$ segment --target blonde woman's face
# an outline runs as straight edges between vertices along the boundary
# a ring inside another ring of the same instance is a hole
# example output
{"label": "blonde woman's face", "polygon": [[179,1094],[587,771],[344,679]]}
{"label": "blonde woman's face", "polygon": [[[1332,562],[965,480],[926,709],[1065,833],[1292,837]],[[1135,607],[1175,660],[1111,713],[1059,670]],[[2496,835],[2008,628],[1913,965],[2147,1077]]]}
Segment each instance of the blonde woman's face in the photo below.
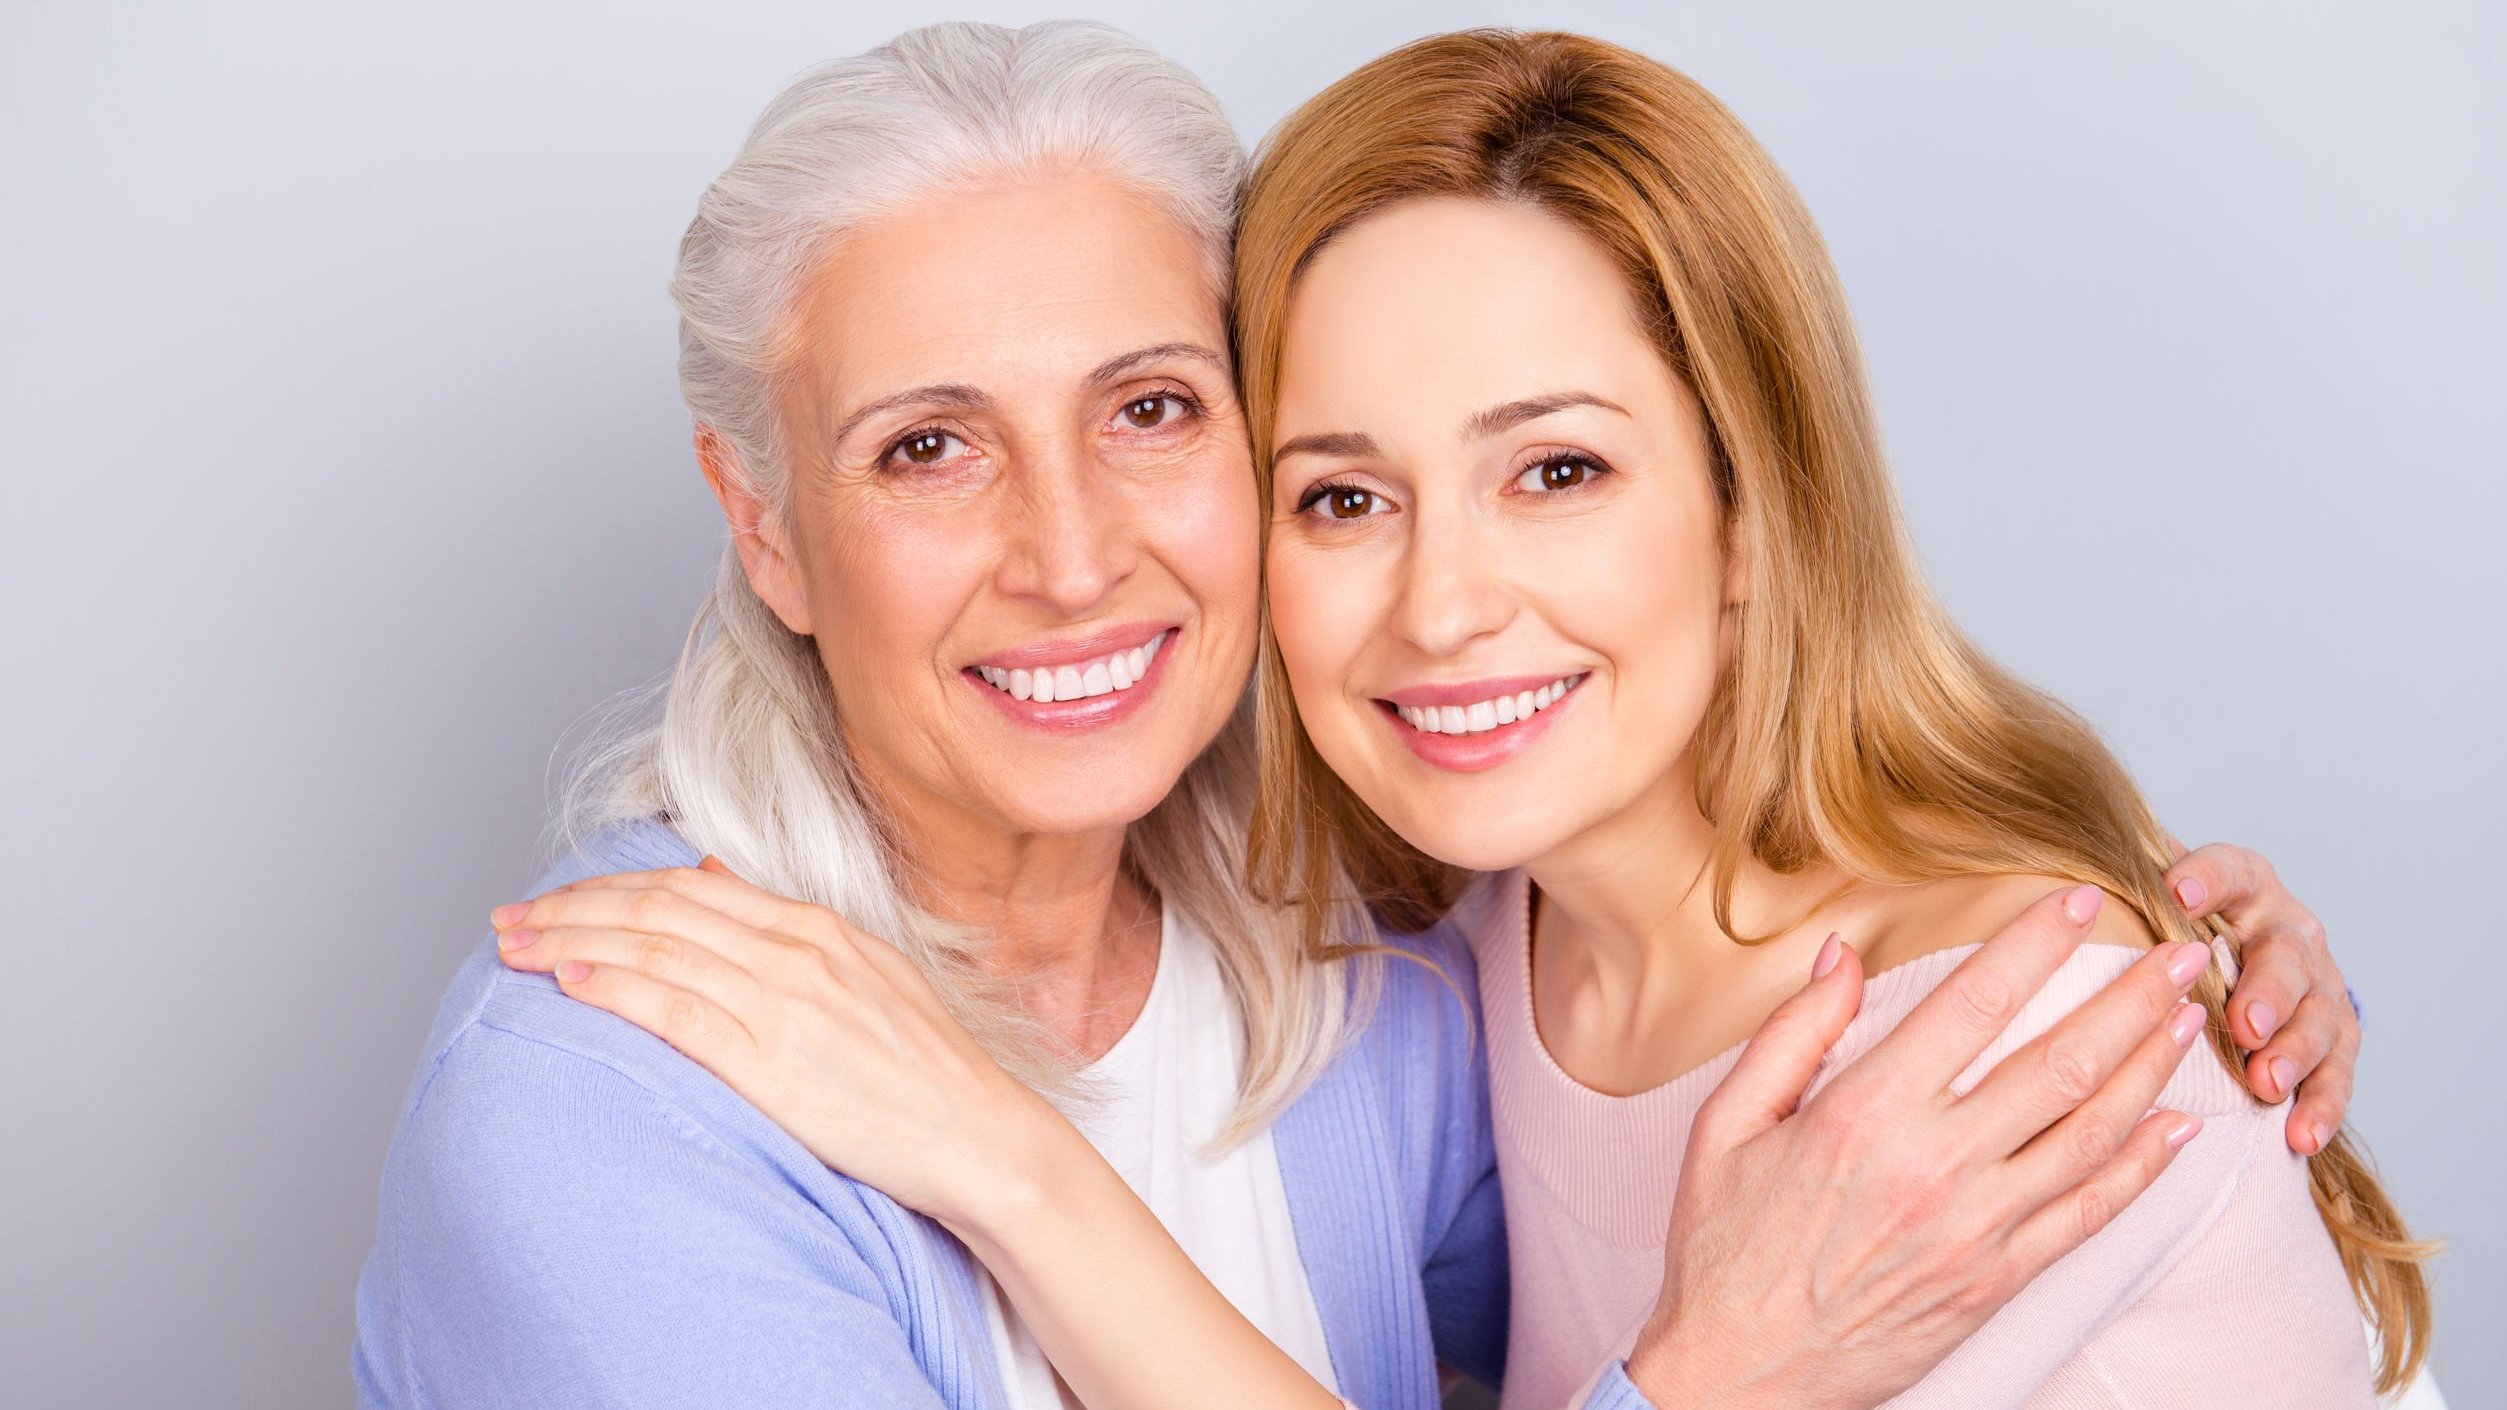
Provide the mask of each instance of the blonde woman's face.
{"label": "blonde woman's face", "polygon": [[1527,205],[1437,199],[1408,202],[1367,219],[1324,248],[1304,274],[1287,315],[1279,396],[1267,585],[1272,619],[1299,713],[1321,756],[1391,827],[1427,854],[1471,868],[1496,869],[1532,861],[1679,784],[1723,659],[1729,573],[1703,417],[1646,334],[1610,256],[1573,226]]}
{"label": "blonde woman's face", "polygon": [[794,463],[789,515],[749,555],[750,579],[790,628],[814,636],[855,761],[919,825],[966,820],[1019,835],[1122,827],[1153,809],[1229,717],[1249,673],[1259,600],[1257,526],[1248,443],[1233,392],[1223,312],[1196,240],[1160,205],[1115,182],[1083,174],[935,195],[851,235],[834,247],[797,306],[797,346],[780,405]]}

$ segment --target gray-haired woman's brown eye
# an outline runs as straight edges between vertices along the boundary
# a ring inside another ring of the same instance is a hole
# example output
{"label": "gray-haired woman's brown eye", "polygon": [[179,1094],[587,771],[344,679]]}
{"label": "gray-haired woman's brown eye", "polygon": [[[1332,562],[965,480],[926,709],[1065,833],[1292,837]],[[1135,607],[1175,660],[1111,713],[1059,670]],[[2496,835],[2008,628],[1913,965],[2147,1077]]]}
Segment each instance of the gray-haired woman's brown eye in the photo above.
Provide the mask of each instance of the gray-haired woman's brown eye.
{"label": "gray-haired woman's brown eye", "polygon": [[1139,429],[1153,429],[1170,419],[1170,410],[1176,399],[1164,394],[1138,399],[1126,405],[1122,413],[1129,424]]}

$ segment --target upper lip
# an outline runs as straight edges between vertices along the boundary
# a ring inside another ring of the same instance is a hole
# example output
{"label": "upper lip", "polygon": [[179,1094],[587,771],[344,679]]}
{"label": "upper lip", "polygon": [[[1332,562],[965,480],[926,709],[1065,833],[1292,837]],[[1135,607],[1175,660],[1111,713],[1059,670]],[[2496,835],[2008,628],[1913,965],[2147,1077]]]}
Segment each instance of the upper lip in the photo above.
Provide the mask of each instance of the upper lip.
{"label": "upper lip", "polygon": [[1401,707],[1461,706],[1537,690],[1580,673],[1572,670],[1547,674],[1483,679],[1451,684],[1436,684],[1408,687],[1376,697]]}
{"label": "upper lip", "polygon": [[969,663],[970,666],[987,666],[1002,669],[1029,669],[1080,664],[1117,651],[1142,646],[1162,633],[1177,626],[1172,622],[1134,622],[1107,627],[1089,634],[1004,649]]}

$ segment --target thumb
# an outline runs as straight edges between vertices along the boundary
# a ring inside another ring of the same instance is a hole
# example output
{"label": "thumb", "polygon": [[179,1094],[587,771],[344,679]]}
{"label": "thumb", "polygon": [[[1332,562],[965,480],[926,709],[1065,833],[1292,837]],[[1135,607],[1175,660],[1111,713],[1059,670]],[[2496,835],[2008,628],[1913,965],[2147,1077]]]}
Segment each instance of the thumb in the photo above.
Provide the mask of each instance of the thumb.
{"label": "thumb", "polygon": [[1795,1113],[1829,1049],[1836,1043],[1859,1010],[1863,989],[1863,971],[1858,953],[1832,933],[1815,960],[1812,980],[1769,1014],[1698,1117],[1698,1128],[1711,1131],[1722,1144],[1737,1146]]}

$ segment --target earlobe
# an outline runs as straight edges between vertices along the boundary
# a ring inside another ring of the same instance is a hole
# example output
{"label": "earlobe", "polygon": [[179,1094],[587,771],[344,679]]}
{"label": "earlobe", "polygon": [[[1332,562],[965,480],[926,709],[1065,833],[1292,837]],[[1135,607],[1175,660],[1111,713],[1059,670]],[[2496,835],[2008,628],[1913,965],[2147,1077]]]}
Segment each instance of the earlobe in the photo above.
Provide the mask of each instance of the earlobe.
{"label": "earlobe", "polygon": [[806,636],[814,633],[808,602],[783,520],[752,489],[736,448],[709,425],[699,423],[695,433],[695,447],[702,471],[723,511],[747,580],[754,591],[791,632]]}

